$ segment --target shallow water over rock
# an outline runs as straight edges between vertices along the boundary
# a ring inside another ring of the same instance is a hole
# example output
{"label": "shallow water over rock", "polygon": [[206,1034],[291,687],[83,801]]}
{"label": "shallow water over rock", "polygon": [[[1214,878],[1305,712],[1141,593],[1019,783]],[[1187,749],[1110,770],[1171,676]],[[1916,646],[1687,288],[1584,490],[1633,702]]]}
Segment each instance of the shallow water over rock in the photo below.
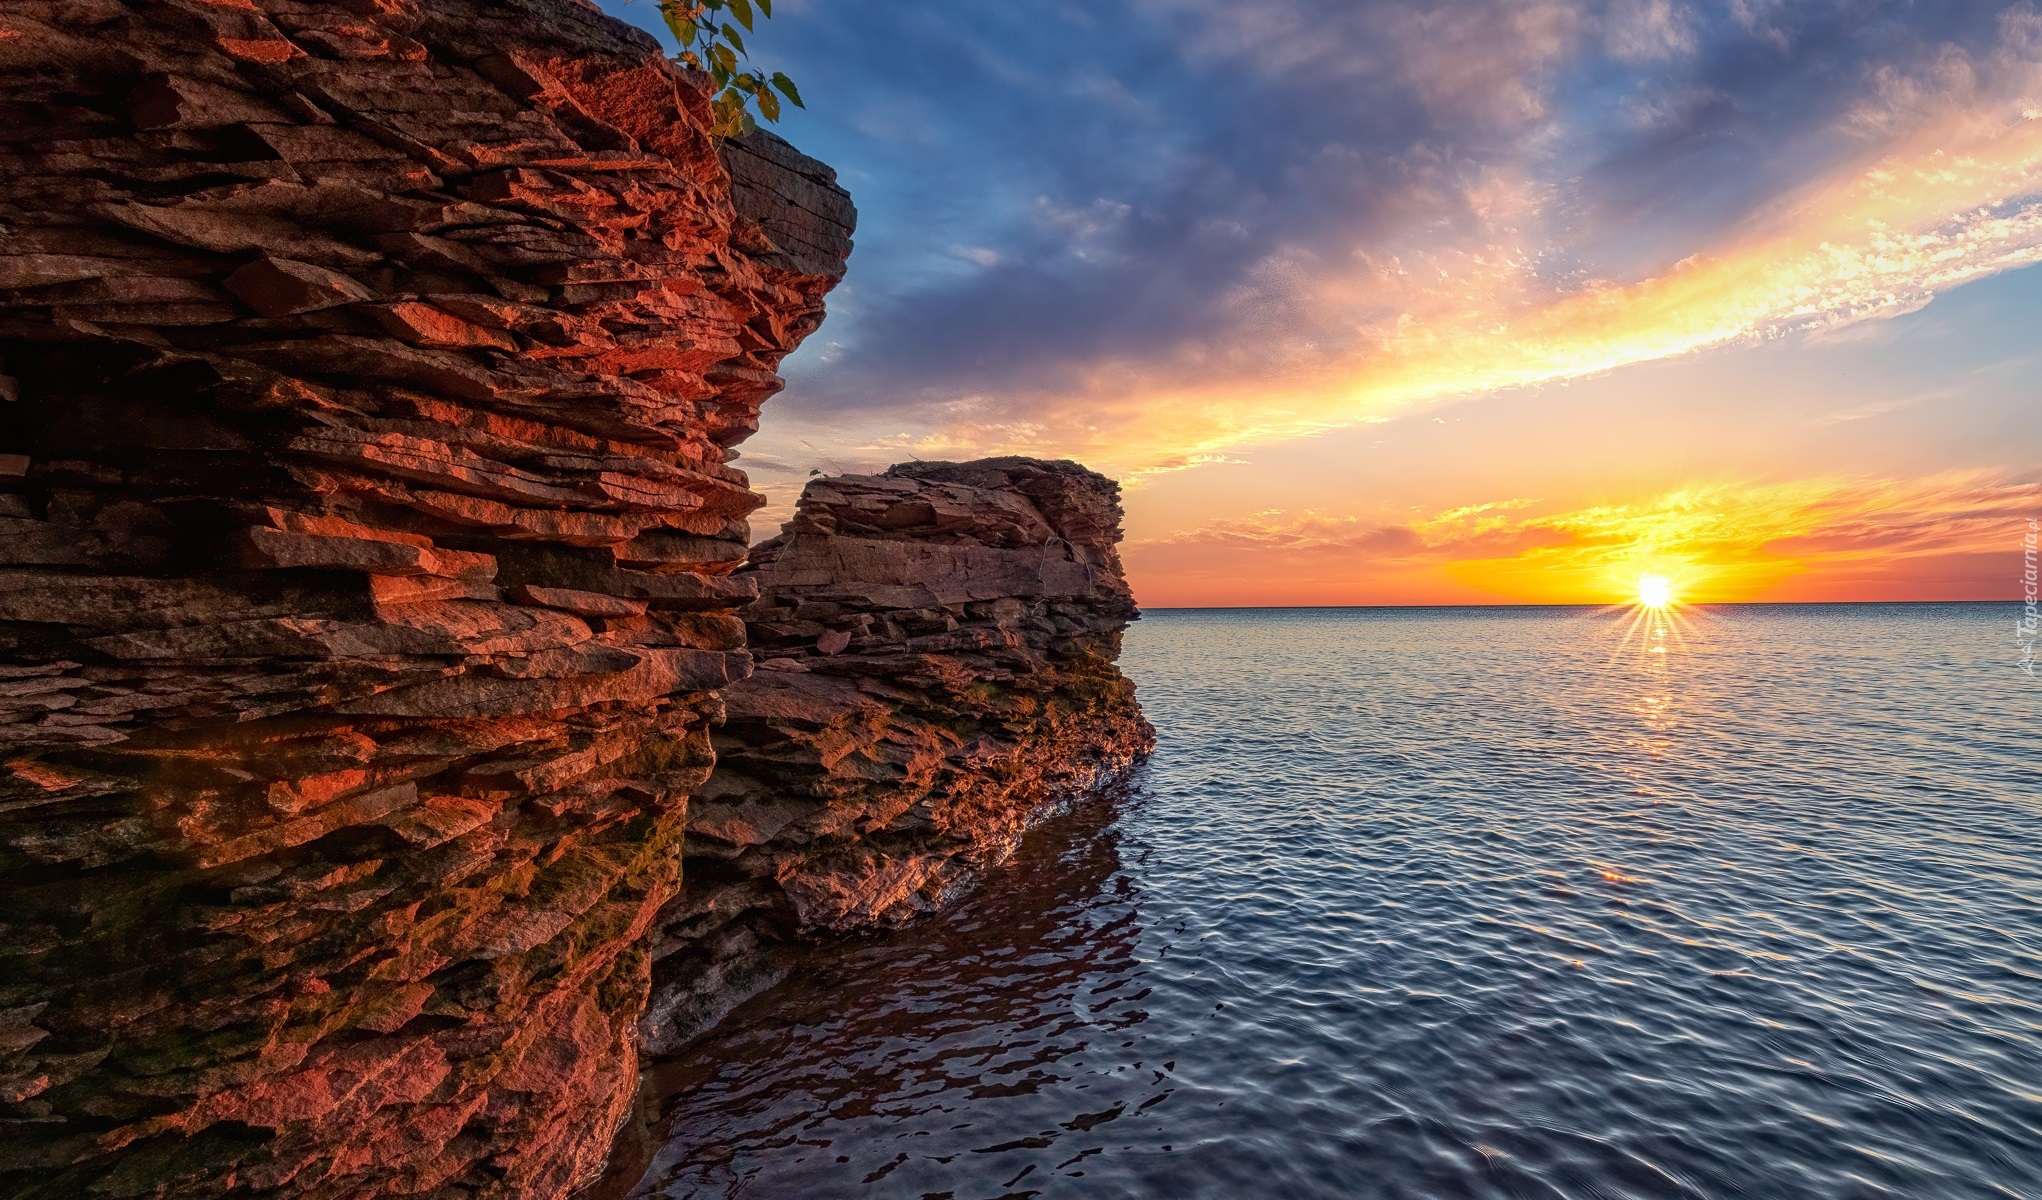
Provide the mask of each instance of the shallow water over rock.
{"label": "shallow water over rock", "polygon": [[2042,694],[2015,666],[2011,606],[1861,606],[1692,611],[1659,635],[1626,614],[1563,609],[1155,612],[1129,634],[1124,663],[1162,737],[1133,793],[1092,802],[1043,826],[983,895],[899,936],[827,950],[658,1077],[673,1122],[635,1194],[648,1197],[1563,1197],[2020,1197],[2042,1186]]}

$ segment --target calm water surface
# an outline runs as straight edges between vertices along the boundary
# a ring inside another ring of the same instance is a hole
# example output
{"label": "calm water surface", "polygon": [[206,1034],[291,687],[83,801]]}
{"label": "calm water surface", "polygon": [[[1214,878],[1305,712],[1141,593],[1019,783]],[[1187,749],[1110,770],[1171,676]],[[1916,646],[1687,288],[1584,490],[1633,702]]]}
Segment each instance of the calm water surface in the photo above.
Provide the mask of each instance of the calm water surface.
{"label": "calm water surface", "polygon": [[1124,661],[1163,740],[1136,788],[1047,824],[982,897],[907,933],[833,954],[743,1010],[702,1051],[666,1069],[675,1121],[637,1195],[680,1198],[1331,1197],[2042,1197],[2042,688],[2016,670],[2012,606],[1739,607],[1693,613],[1659,639],[1619,614],[1560,609],[1174,611],[1153,613],[1129,633]]}

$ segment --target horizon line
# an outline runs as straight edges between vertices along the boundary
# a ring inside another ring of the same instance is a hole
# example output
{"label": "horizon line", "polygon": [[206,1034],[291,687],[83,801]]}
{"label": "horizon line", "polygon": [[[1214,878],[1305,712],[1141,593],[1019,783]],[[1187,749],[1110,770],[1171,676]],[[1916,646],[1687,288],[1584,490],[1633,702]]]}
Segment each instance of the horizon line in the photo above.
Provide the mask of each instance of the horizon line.
{"label": "horizon line", "polygon": [[[1533,608],[1579,608],[1590,609],[1639,607],[1635,602],[1474,602],[1415,604],[1368,603],[1344,604],[1181,605],[1146,606],[1136,601],[1142,612],[1181,611],[1253,611],[1271,609],[1291,611],[1334,609]],[[1679,608],[1769,607],[1810,607],[1864,605],[2024,605],[2022,598],[1988,600],[1972,599],[1951,600],[1937,599],[1794,601],[1732,601],[1684,602],[1671,606]]]}

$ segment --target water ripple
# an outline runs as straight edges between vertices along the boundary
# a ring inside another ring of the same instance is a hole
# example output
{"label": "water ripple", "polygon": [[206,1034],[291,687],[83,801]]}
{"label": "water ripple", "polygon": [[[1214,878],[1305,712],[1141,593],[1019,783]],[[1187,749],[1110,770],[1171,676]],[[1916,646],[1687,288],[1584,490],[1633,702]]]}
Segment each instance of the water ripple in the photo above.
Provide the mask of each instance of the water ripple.
{"label": "water ripple", "polygon": [[1622,644],[1624,617],[1567,610],[1351,610],[1155,613],[1129,633],[1125,662],[1163,739],[1135,794],[1088,805],[1040,830],[987,894],[917,929],[819,957],[693,1054],[660,1069],[673,1123],[635,1195],[646,1197],[1236,1197],[1903,1198],[2042,1197],[2042,707],[2011,659],[2010,609],[1988,606],[1826,606],[1698,612],[1663,656]]}

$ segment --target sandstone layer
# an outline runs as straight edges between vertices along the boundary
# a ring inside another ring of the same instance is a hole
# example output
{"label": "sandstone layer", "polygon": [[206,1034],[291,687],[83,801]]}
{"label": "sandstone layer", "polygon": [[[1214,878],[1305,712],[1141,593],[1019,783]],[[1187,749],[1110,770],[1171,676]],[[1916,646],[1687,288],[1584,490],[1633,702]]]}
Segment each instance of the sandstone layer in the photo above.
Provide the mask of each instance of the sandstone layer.
{"label": "sandstone layer", "polygon": [[577,0],[9,0],[0,17],[0,899],[0,1193],[21,1197],[560,1196],[596,1169],[637,1082],[633,1033],[649,992],[649,933],[678,890],[687,802],[708,775],[718,690],[749,673],[742,619],[758,576],[737,573],[758,499],[728,462],[843,269],[853,212],[829,171],[768,136],[717,146],[702,91],[641,35]]}
{"label": "sandstone layer", "polygon": [[728,721],[713,737],[719,765],[689,810],[685,893],[662,914],[654,947],[658,993],[644,1021],[645,1045],[670,1052],[700,1033],[737,1002],[779,980],[798,939],[894,926],[941,904],[1011,852],[1026,825],[1061,802],[1111,782],[1153,747],[1154,735],[1115,661],[1124,627],[1138,615],[1117,554],[1121,520],[1118,485],[1073,463],[1002,457],[966,463],[908,463],[877,474],[811,481],[782,535],[757,547],[738,578],[757,580],[761,596],[744,614],[758,672],[725,690]]}

